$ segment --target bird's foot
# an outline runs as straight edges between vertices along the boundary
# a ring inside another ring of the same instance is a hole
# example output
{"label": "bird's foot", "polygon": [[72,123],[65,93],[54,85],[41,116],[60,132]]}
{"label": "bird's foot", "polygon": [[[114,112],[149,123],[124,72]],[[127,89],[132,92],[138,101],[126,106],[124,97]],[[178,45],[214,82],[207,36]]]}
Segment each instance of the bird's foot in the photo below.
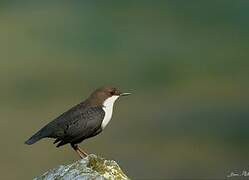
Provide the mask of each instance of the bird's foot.
{"label": "bird's foot", "polygon": [[87,153],[82,149],[78,146],[78,148],[79,152],[85,156],[86,158],[88,155],[88,153]]}
{"label": "bird's foot", "polygon": [[80,157],[82,159],[88,156],[88,154],[77,145],[71,145],[72,147]]}

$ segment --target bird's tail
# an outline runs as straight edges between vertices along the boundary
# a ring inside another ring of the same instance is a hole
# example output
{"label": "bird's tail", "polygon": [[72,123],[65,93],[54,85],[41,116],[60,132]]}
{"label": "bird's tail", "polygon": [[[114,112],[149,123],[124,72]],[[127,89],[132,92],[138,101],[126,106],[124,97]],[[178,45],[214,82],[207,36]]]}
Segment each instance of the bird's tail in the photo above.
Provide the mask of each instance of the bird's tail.
{"label": "bird's tail", "polygon": [[25,140],[25,144],[30,145],[35,143],[41,139],[45,137],[43,131],[43,129],[40,130],[31,137],[26,141]]}

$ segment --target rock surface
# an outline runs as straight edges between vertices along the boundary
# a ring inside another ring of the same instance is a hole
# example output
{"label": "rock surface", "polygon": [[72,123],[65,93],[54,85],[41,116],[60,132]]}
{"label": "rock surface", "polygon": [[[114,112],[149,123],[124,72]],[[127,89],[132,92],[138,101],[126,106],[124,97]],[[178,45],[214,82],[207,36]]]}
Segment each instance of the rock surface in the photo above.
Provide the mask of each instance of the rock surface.
{"label": "rock surface", "polygon": [[59,167],[52,169],[48,171],[42,175],[34,178],[34,180],[107,180],[127,180],[129,179],[123,172],[115,161],[111,160],[106,160],[93,154],[92,154],[90,155],[89,155],[85,158],[68,165],[60,165]]}

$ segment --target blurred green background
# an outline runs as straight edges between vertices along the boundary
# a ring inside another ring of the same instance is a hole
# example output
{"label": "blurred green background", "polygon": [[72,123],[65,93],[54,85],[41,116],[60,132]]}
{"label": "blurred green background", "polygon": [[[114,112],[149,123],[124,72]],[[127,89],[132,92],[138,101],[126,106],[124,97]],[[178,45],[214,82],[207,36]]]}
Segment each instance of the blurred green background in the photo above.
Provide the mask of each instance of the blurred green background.
{"label": "blurred green background", "polygon": [[81,144],[87,151],[111,159],[117,160],[128,176],[135,179],[224,178],[231,171],[248,170],[249,154],[249,130],[249,60],[249,1],[240,0],[200,1],[188,0],[148,1],[75,1],[15,1],[0,1],[0,84],[1,92],[0,113],[1,177],[8,179],[29,179],[61,164],[67,164],[79,158],[67,145],[57,149],[49,139],[43,140],[32,146],[24,145],[24,141],[42,126],[66,110],[84,99],[96,88],[106,84],[112,84],[124,91],[131,91],[133,95],[118,101],[115,106],[113,119],[102,134]]}

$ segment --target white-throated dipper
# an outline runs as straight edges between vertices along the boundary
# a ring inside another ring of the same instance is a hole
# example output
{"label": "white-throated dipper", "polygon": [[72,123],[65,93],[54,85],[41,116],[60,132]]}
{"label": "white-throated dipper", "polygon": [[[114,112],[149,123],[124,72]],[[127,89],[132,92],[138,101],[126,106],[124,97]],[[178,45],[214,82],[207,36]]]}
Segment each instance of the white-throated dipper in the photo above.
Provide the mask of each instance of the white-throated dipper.
{"label": "white-throated dipper", "polygon": [[111,119],[112,115],[114,102],[121,96],[126,96],[131,94],[129,93],[122,93],[117,89],[112,87],[106,86],[108,87],[103,87],[96,90],[84,101],[73,107],[46,125],[25,142],[25,143],[29,145],[33,144],[43,138],[55,138],[54,144],[59,143],[55,146],[58,147],[69,143],[72,147],[78,154],[82,158],[88,155],[83,150],[79,148],[78,144],[84,140],[91,137],[95,136],[100,133],[104,129]]}

